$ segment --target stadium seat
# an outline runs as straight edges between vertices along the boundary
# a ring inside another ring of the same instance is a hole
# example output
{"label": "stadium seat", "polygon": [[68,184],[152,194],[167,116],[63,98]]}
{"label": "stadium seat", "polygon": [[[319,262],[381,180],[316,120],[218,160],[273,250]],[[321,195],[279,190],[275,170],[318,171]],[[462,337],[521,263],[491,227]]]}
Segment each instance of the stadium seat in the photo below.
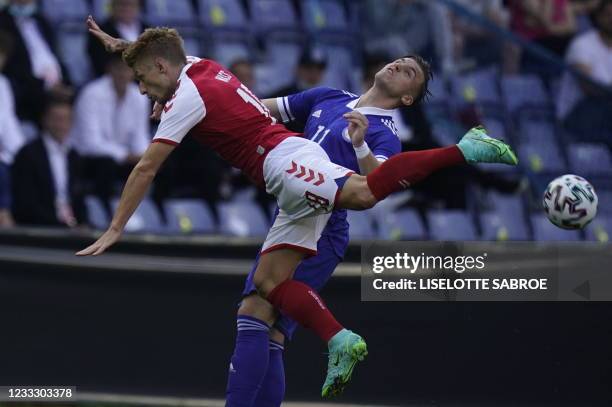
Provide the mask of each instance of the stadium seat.
{"label": "stadium seat", "polygon": [[476,240],[477,234],[472,219],[466,212],[459,210],[436,210],[428,212],[430,238],[434,240]]}
{"label": "stadium seat", "polygon": [[145,5],[146,15],[145,13],[145,18],[148,23],[153,26],[187,26],[194,27],[196,24],[196,13],[190,0],[146,0]]}
{"label": "stadium seat", "polygon": [[511,115],[515,115],[526,109],[540,109],[550,111],[552,105],[547,92],[540,78],[534,75],[518,75],[516,76],[503,76],[501,79],[501,85],[503,101],[506,109]]}
{"label": "stadium seat", "polygon": [[526,169],[529,174],[535,174],[548,173],[562,175],[567,169],[567,165],[558,144],[553,140],[546,142],[539,140],[538,141],[520,144],[517,150],[519,161],[519,165]]}
{"label": "stadium seat", "polygon": [[222,64],[228,66],[238,59],[248,59],[250,58],[253,39],[249,27],[249,23],[244,8],[239,0],[199,0],[199,19],[205,29],[205,35],[207,46],[207,54],[211,56]]}
{"label": "stadium seat", "polygon": [[518,125],[516,137],[519,142],[536,142],[541,139],[544,143],[551,142],[556,144],[558,136],[556,135],[554,122],[546,119],[535,119],[531,117],[520,120],[519,125]]}
{"label": "stadium seat", "polygon": [[581,239],[580,232],[575,230],[565,230],[557,227],[550,222],[545,215],[544,211],[542,211],[537,213],[531,214],[530,218],[532,226],[534,240],[539,241],[580,241]]}
{"label": "stadium seat", "polygon": [[386,212],[377,217],[378,225],[378,238],[386,240],[423,240],[427,238],[427,232],[424,226],[421,218],[417,211],[413,209],[400,209],[392,212]]}
{"label": "stadium seat", "polygon": [[263,47],[264,53],[262,63],[258,64],[255,71],[258,87],[258,91],[262,94],[269,94],[292,83],[294,79],[295,68],[303,48],[303,35],[296,11],[291,0],[253,0],[248,2],[252,25],[257,36]]}
{"label": "stadium seat", "polygon": [[493,211],[500,211],[517,216],[524,217],[524,209],[525,209],[523,200],[520,195],[508,194],[503,194],[498,192],[490,191],[487,195],[490,204]]}
{"label": "stadium seat", "polygon": [[[125,230],[126,232],[147,233],[162,233],[166,230],[162,223],[160,215],[156,206],[151,199],[145,198],[140,204],[126,225]],[[115,211],[117,207],[119,200],[116,198],[111,201],[112,210]]]}
{"label": "stadium seat", "polygon": [[268,222],[259,206],[252,202],[242,201],[237,202],[232,202],[222,203],[218,205],[218,214],[220,223],[219,228],[221,233],[229,235],[244,237],[265,237],[269,229]]}
{"label": "stadium seat", "polygon": [[595,190],[598,197],[598,213],[612,214],[612,189],[602,188],[598,188],[598,185],[596,185]]}
{"label": "stadium seat", "polygon": [[92,7],[92,14],[96,20],[101,22],[105,20],[109,17],[111,10],[111,4],[112,0],[93,0]]}
{"label": "stadium seat", "polygon": [[288,35],[296,35],[299,30],[299,23],[297,19],[297,15],[292,3],[290,0],[252,0],[248,2],[250,9],[251,21],[258,33],[265,40],[264,36],[272,35],[273,36],[279,35],[285,37]]}
{"label": "stadium seat", "polygon": [[359,240],[370,239],[374,238],[375,234],[372,219],[368,211],[354,211],[348,210],[347,220],[350,226],[349,233],[350,238]]}
{"label": "stadium seat", "polygon": [[485,240],[503,241],[510,240],[529,240],[529,235],[528,230],[522,217],[515,216],[507,211],[495,211],[481,214],[480,219],[482,233],[481,237]]}
{"label": "stadium seat", "polygon": [[92,227],[98,230],[103,230],[107,229],[109,224],[109,220],[108,215],[101,202],[97,197],[93,196],[85,196],[85,204],[87,212],[88,222]]}
{"label": "stadium seat", "polygon": [[585,231],[586,239],[590,241],[597,241],[603,243],[609,243],[612,236],[612,216],[608,214],[598,214],[592,221],[589,225],[586,226]]}
{"label": "stadium seat", "polygon": [[483,69],[471,73],[467,75],[454,77],[451,82],[452,98],[453,104],[455,108],[460,110],[473,103],[486,110],[500,112],[501,110],[501,98],[497,83],[498,77],[497,71],[493,69]]}
{"label": "stadium seat", "polygon": [[166,218],[168,231],[172,233],[213,233],[216,229],[214,218],[212,212],[205,203],[200,200],[194,199],[177,199],[165,201],[163,205]]}
{"label": "stadium seat", "polygon": [[241,32],[246,32],[245,26],[249,23],[246,14],[240,0],[199,0],[199,19],[206,28],[210,30],[225,30]]}
{"label": "stadium seat", "polygon": [[321,38],[323,37],[328,40],[332,39],[345,40],[349,32],[349,26],[345,8],[341,2],[336,0],[301,0],[302,19],[305,29],[316,37]]}
{"label": "stadium seat", "polygon": [[612,175],[612,160],[610,152],[607,146],[603,144],[593,143],[573,143],[568,146],[567,151],[570,167],[573,173],[586,177],[590,175]]}

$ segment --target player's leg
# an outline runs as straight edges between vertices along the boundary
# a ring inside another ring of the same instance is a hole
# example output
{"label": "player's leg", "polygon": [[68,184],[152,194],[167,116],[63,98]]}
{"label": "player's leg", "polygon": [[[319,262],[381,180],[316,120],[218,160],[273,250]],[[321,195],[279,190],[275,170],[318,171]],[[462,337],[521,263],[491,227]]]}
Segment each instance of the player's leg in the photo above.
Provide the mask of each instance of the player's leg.
{"label": "player's leg", "polygon": [[[366,344],[360,336],[342,327],[334,317],[315,290],[302,282],[290,279],[296,267],[289,267],[287,251],[303,251],[316,255],[316,245],[333,207],[340,186],[335,182],[351,171],[331,163],[325,151],[317,144],[301,138],[289,138],[269,153],[264,164],[264,175],[267,191],[275,195],[281,210],[264,243],[264,248],[254,279],[259,295],[265,298],[280,312],[313,331],[328,344],[330,361],[327,378],[322,393],[324,397],[336,394],[346,385],[356,363],[364,358],[367,353]],[[335,365],[332,360],[339,362]]]}
{"label": "player's leg", "polygon": [[[298,325],[295,321],[285,315],[279,315],[274,326],[270,332],[270,356],[268,369],[255,401],[255,406],[276,407],[280,406],[284,396],[284,381],[283,348],[285,337],[291,339]],[[318,291],[322,289],[327,282],[342,259],[348,242],[347,232],[341,232],[339,236],[334,235],[334,239],[324,233],[317,243],[317,255],[306,259],[300,263],[294,274],[293,279],[304,283]]]}
{"label": "player's leg", "polygon": [[258,407],[280,407],[284,398],[285,392],[285,375],[283,355],[284,351],[284,336],[279,330],[272,328],[270,332],[269,351],[269,360],[268,367],[258,392],[253,406]]}
{"label": "player's leg", "polygon": [[244,298],[238,311],[237,320],[237,333],[235,347],[230,363],[226,393],[226,407],[253,407],[257,394],[268,368],[270,354],[269,350],[270,328],[275,319],[275,311],[269,303],[254,293]]}
{"label": "player's leg", "polygon": [[516,165],[518,161],[512,149],[505,143],[487,136],[483,128],[478,127],[470,130],[457,145],[449,147],[419,151],[401,153],[392,157],[373,171],[366,177],[355,175],[350,176],[344,185],[336,203],[336,208],[344,208],[358,210],[368,209],[392,193],[409,187],[419,182],[436,170],[450,166],[468,163],[502,163],[510,165]]}

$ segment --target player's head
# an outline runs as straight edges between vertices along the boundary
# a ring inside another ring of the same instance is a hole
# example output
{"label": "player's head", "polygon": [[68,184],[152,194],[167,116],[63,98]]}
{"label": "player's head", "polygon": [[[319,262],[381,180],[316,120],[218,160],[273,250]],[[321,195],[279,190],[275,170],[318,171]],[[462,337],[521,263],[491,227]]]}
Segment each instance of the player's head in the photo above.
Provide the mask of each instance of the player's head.
{"label": "player's head", "polygon": [[597,28],[601,34],[609,38],[612,38],[612,0],[602,0],[594,11],[592,17],[594,24]]}
{"label": "player's head", "polygon": [[147,95],[150,99],[162,103],[170,99],[176,88],[178,79],[181,70],[186,63],[186,58],[182,39],[176,30],[164,27],[146,29],[123,53],[123,59],[134,72],[135,79],[138,81],[140,92]]}
{"label": "player's head", "polygon": [[122,59],[120,55],[116,54],[111,54],[107,62],[106,66],[106,70],[109,75],[110,76],[115,90],[118,94],[123,95],[125,92],[128,86],[134,79],[133,71],[127,65]]}
{"label": "player's head", "polygon": [[60,143],[63,143],[69,136],[72,126],[72,105],[69,99],[50,97],[47,101],[44,108],[42,118],[42,127],[44,131]]}
{"label": "player's head", "polygon": [[386,92],[389,97],[397,99],[397,107],[404,106],[408,106],[420,103],[423,99],[429,95],[428,84],[432,76],[432,72],[429,64],[421,57],[417,55],[408,55],[387,64],[376,73],[374,80],[374,86]]}

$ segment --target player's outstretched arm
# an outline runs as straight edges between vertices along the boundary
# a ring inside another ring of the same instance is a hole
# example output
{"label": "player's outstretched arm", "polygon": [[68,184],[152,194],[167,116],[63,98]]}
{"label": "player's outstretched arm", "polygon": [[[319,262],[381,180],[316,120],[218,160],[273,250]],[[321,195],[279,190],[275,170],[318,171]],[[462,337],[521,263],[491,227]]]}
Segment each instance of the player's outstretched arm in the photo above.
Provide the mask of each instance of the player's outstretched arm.
{"label": "player's outstretched arm", "polygon": [[278,121],[282,123],[282,119],[277,103],[276,98],[270,98],[266,99],[261,100],[267,108],[270,112],[271,115]]}
{"label": "player's outstretched arm", "polygon": [[118,38],[114,38],[102,30],[95,21],[93,17],[90,14],[87,18],[86,22],[89,32],[99,40],[104,46],[107,52],[111,53],[122,52],[127,49],[131,42]]}
{"label": "player's outstretched arm", "polygon": [[119,204],[108,229],[97,241],[88,247],[76,253],[77,256],[96,255],[101,254],[119,239],[127,222],[138,206],[144,197],[157,172],[162,164],[175,147],[165,143],[152,143],[146,151],[141,159],[132,171],[127,181],[122,193]]}

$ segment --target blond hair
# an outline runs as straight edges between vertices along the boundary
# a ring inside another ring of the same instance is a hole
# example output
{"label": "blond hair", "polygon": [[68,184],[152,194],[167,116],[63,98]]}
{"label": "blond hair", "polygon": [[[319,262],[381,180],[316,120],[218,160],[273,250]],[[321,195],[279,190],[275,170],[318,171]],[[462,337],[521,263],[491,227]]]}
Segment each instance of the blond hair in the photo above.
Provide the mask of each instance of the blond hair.
{"label": "blond hair", "polygon": [[183,41],[178,32],[174,29],[166,27],[147,28],[138,38],[135,42],[131,43],[127,49],[123,52],[122,57],[129,67],[133,67],[135,63],[145,57],[162,57],[175,64],[186,63],[186,57],[183,45]]}

